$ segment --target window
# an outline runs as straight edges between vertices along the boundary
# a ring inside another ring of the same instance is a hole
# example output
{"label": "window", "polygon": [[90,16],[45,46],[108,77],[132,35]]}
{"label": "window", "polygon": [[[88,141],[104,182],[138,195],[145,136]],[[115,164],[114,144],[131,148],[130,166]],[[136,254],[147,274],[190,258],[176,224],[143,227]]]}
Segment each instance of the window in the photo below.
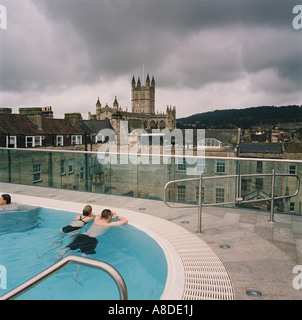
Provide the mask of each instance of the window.
{"label": "window", "polygon": [[261,190],[263,187],[263,178],[256,178],[256,188],[257,190]]}
{"label": "window", "polygon": [[257,171],[255,172],[260,173],[264,172],[263,171],[263,162],[261,161],[257,161]]}
{"label": "window", "polygon": [[185,186],[178,186],[178,190],[177,188],[178,192],[177,197],[178,201],[182,202],[185,201]]}
{"label": "window", "polygon": [[17,141],[16,136],[10,136],[8,137],[7,135],[6,140],[6,147],[11,148],[16,148],[17,146]]}
{"label": "window", "polygon": [[59,135],[61,136],[56,136],[56,146],[63,146],[63,136]]}
{"label": "window", "polygon": [[38,182],[42,181],[41,175],[42,171],[42,166],[39,164],[35,165],[33,165],[33,182],[36,183],[34,182]]}
{"label": "window", "polygon": [[97,165],[97,157],[93,156],[91,156],[90,161],[90,166],[92,167]]}
{"label": "window", "polygon": [[77,145],[82,144],[82,136],[80,135],[72,135],[71,138],[71,144],[73,145]]}
{"label": "window", "polygon": [[26,147],[29,148],[40,146],[42,146],[42,137],[40,136],[26,136]]}
{"label": "window", "polygon": [[295,203],[294,202],[290,202],[290,212],[295,212]]}
{"label": "window", "polygon": [[42,137],[40,136],[35,136],[34,139],[34,144],[35,148],[37,146],[42,146]]}
{"label": "window", "polygon": [[69,160],[68,172],[69,174],[74,172],[74,160],[72,159]]}
{"label": "window", "polygon": [[205,159],[198,158],[197,161],[197,172],[201,172],[201,173],[205,171]]}
{"label": "window", "polygon": [[290,165],[289,168],[289,174],[296,174],[296,165]]}
{"label": "window", "polygon": [[85,166],[81,166],[80,169],[80,180],[84,180],[85,178]]}
{"label": "window", "polygon": [[29,147],[30,148],[34,146],[33,137],[26,137],[26,147]]}
{"label": "window", "polygon": [[66,173],[66,164],[65,160],[61,160],[61,175],[65,175]]}
{"label": "window", "polygon": [[224,201],[224,189],[220,188],[216,188],[216,203],[223,203]]}
{"label": "window", "polygon": [[217,160],[216,167],[216,172],[219,173],[225,173],[225,160]]}
{"label": "window", "polygon": [[222,142],[214,138],[205,138],[205,139],[198,141],[197,147],[200,149],[201,148],[221,148],[222,146]]}
{"label": "window", "polygon": [[178,166],[177,169],[178,167],[178,171],[185,171],[186,169],[186,163],[184,158],[176,158],[176,162]]}

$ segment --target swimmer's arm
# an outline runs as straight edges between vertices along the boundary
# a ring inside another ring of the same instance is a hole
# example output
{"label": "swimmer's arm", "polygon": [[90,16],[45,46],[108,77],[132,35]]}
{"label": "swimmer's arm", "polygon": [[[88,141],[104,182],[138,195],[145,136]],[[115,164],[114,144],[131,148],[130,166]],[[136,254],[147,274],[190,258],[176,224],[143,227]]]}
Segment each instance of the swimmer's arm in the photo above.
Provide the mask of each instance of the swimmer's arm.
{"label": "swimmer's arm", "polygon": [[117,226],[125,224],[128,224],[128,220],[126,218],[119,216],[117,217],[118,221],[114,222],[112,222],[111,221],[110,226]]}

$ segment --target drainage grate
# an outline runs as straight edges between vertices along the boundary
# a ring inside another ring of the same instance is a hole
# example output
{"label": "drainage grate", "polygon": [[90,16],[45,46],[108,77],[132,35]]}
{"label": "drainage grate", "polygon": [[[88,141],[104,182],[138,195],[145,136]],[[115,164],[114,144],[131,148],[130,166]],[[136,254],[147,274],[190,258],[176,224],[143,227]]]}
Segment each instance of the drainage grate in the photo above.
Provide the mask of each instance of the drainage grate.
{"label": "drainage grate", "polygon": [[229,245],[225,244],[218,246],[223,249],[228,249],[231,247]]}
{"label": "drainage grate", "polygon": [[246,290],[246,294],[249,296],[254,297],[261,297],[262,295],[262,293],[258,290],[248,289],[250,290]]}

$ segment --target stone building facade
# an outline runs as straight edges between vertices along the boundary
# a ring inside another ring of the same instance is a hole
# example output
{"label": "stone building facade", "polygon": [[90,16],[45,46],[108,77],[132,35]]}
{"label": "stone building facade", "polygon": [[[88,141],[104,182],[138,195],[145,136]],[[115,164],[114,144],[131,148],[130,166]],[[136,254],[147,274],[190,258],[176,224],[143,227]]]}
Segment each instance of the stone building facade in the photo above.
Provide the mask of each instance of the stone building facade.
{"label": "stone building facade", "polygon": [[114,126],[120,121],[127,121],[129,130],[138,129],[143,129],[150,131],[153,129],[163,129],[174,130],[176,127],[176,106],[167,106],[166,113],[155,113],[155,81],[153,76],[151,82],[148,74],[147,76],[145,85],[142,85],[139,76],[136,83],[135,77],[133,76],[131,84],[131,112],[123,110],[119,105],[119,104],[116,96],[112,107],[107,104],[103,107],[100,102],[99,97],[96,104],[96,114],[88,113],[88,120],[110,120],[115,130],[119,129]]}

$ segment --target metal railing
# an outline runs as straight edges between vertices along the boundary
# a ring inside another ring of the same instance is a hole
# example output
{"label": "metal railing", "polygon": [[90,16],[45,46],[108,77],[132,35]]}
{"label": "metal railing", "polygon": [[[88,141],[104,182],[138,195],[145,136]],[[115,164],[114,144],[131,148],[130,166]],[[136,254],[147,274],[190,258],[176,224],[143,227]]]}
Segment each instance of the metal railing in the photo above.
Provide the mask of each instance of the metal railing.
{"label": "metal railing", "polygon": [[127,287],[124,280],[118,271],[114,267],[109,264],[105,262],[89,258],[81,257],[79,256],[71,255],[64,258],[51,266],[17,287],[5,294],[0,297],[0,300],[11,300],[16,298],[38,284],[68,265],[73,262],[105,271],[115,282],[118,288],[121,301],[122,300],[128,300],[128,292]]}
{"label": "metal railing", "polygon": [[[207,177],[203,177],[202,174],[197,178],[182,179],[169,181],[164,187],[164,202],[168,207],[173,208],[187,208],[198,207],[198,232],[201,233],[202,225],[202,207],[214,206],[219,205],[226,205],[246,203],[266,201],[271,201],[270,216],[270,222],[274,222],[274,201],[279,199],[283,199],[290,198],[295,196],[299,193],[300,187],[300,177],[294,174],[275,173],[275,170],[272,170],[272,173],[262,174],[264,173],[254,174],[244,174],[224,175]],[[234,201],[227,202],[211,203],[207,204],[202,202],[202,184],[204,180],[226,179],[224,178],[236,178],[236,188],[235,197]],[[175,206],[171,206],[168,202],[166,195],[166,191],[168,186],[176,183],[191,182],[192,181],[199,181],[199,200],[197,205]],[[266,198],[261,199],[243,200],[241,192],[241,184],[242,178],[253,177],[263,177],[266,176],[271,176],[271,196]],[[281,196],[275,196],[275,182],[277,176],[291,177],[295,177],[297,180],[297,184],[296,191],[292,194]]]}

